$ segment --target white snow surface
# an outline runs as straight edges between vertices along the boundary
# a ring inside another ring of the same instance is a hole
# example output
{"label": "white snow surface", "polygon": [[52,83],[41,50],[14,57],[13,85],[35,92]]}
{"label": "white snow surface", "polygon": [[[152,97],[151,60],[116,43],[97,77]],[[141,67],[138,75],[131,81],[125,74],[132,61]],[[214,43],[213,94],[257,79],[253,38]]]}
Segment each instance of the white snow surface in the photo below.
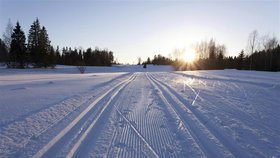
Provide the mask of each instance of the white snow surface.
{"label": "white snow surface", "polygon": [[0,157],[191,157],[254,157],[280,157],[280,72],[272,72],[242,71],[234,70],[194,71],[176,72],[169,66],[156,66],[148,65],[148,69],[144,69],[140,66],[87,67],[86,74],[79,74],[76,67],[59,65],[56,69],[10,69],[0,68]]}

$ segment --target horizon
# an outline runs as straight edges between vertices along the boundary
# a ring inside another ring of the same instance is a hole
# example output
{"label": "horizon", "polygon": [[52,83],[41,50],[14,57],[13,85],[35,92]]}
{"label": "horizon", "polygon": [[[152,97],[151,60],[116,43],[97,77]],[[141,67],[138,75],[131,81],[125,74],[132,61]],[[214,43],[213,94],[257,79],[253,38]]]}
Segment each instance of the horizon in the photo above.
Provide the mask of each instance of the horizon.
{"label": "horizon", "polygon": [[[157,54],[161,54],[165,56],[172,54],[175,49],[186,49],[187,52],[193,51],[193,46],[198,42],[214,38],[219,44],[223,44],[227,47],[227,52],[226,56],[235,56],[243,50],[245,50],[249,34],[254,30],[258,31],[260,36],[267,34],[274,35],[279,41],[280,33],[280,1],[201,1],[197,2],[193,1],[146,1],[142,2],[138,1],[129,2],[121,1],[66,1],[57,1],[11,0],[13,1],[0,0],[1,8],[0,18],[2,19],[0,29],[1,39],[9,18],[14,25],[18,20],[26,37],[31,24],[37,17],[40,21],[41,26],[45,26],[48,32],[51,43],[53,46],[77,48],[81,46],[84,50],[89,47],[93,48],[98,47],[102,49],[106,48],[114,52],[115,59],[124,64],[128,63],[133,64],[137,64],[137,58],[141,57],[143,61]],[[14,8],[16,8],[16,12],[12,12]]]}

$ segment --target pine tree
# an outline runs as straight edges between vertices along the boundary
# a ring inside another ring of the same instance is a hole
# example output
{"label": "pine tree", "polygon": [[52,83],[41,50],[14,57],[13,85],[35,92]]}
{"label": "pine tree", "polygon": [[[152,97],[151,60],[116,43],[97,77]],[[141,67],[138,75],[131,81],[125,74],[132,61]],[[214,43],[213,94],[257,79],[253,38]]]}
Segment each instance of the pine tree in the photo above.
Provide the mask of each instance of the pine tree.
{"label": "pine tree", "polygon": [[146,63],[148,64],[151,64],[151,61],[149,56]]}
{"label": "pine tree", "polygon": [[241,70],[242,68],[243,70],[244,64],[244,57],[245,59],[244,51],[242,50],[237,58],[237,69]]}
{"label": "pine tree", "polygon": [[219,52],[217,57],[217,61],[216,65],[217,63],[217,68],[220,69],[224,69],[224,56],[222,52]]}
{"label": "pine tree", "polygon": [[47,64],[46,62],[47,66],[45,67],[49,67],[54,68],[56,64],[57,59],[55,51],[53,47],[51,45],[49,52],[49,54],[48,52],[46,59],[47,57]]}
{"label": "pine tree", "polygon": [[112,51],[109,51],[109,65],[106,66],[112,66],[112,64],[114,60],[114,56]]}
{"label": "pine tree", "polygon": [[39,39],[40,27],[40,23],[38,19],[38,17],[33,23],[30,28],[28,38],[28,48],[30,59],[30,60],[34,65],[36,67],[40,66],[40,60]]}
{"label": "pine tree", "polygon": [[5,41],[2,41],[1,37],[0,39],[0,65],[2,61],[3,62],[7,62],[8,56],[8,52],[7,47],[4,42]]}
{"label": "pine tree", "polygon": [[[54,55],[53,54],[49,54],[51,53],[51,49],[50,42],[48,36],[47,31],[44,26],[43,26],[39,33],[38,48],[39,52],[39,65],[37,66],[41,67],[42,67],[42,66],[46,68],[50,66],[52,66],[54,65],[54,61],[55,60],[49,61],[50,57],[49,57],[50,55],[53,56],[52,58],[54,58]],[[54,51],[53,52],[54,54]]]}
{"label": "pine tree", "polygon": [[19,22],[17,22],[12,34],[12,39],[10,49],[9,57],[9,61],[8,65],[9,67],[18,68],[25,68],[27,60],[26,59],[26,48],[25,41],[26,39],[24,33],[21,29]]}
{"label": "pine tree", "polygon": [[61,55],[60,56],[59,46],[57,46],[57,48],[55,52],[56,61],[54,62],[57,64],[62,64]]}
{"label": "pine tree", "polygon": [[45,67],[45,68],[54,66],[56,62],[54,59],[55,55],[54,56],[54,51],[52,52],[49,38],[47,32],[46,28],[43,26],[41,29],[40,24],[38,17],[33,23],[29,31],[28,42],[28,49],[30,54],[30,60],[33,64],[34,67]]}

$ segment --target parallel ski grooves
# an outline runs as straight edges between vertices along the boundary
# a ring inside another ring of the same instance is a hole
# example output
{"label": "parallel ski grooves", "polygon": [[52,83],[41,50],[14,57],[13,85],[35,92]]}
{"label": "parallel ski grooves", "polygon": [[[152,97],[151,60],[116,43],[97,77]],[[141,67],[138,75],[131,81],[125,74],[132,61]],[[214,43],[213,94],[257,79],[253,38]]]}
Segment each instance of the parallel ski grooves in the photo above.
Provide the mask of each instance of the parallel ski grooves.
{"label": "parallel ski grooves", "polygon": [[[221,157],[221,155],[229,157],[233,157],[232,153],[228,152],[228,149],[224,148],[223,144],[221,144],[217,138],[208,130],[200,120],[198,120],[196,116],[192,113],[190,113],[191,116],[186,115],[183,113],[187,112],[185,111],[192,112],[185,107],[183,110],[181,105],[177,106],[175,105],[182,104],[183,104],[177,97],[170,92],[161,84],[149,74],[147,73],[148,78],[155,87],[156,88],[161,92],[160,95],[165,102],[173,109],[182,124],[183,128],[187,130],[191,135],[196,142],[197,144],[202,150],[206,157]],[[177,109],[179,108],[182,109],[181,111]],[[182,119],[185,117],[187,119]],[[212,148],[215,147],[215,149]]]}
{"label": "parallel ski grooves", "polygon": [[121,85],[127,83],[129,83],[135,76],[136,75],[132,75],[130,78],[119,83],[107,91],[102,95],[94,100],[92,104],[91,104],[82,112],[68,125],[60,132],[51,140],[43,147],[34,155],[31,157],[36,158],[42,157],[53,145],[54,145],[66,134],[84,117],[94,106],[111,92]]}
{"label": "parallel ski grooves", "polygon": [[137,135],[147,146],[157,158],[159,158],[159,156],[155,151],[153,148],[146,140],[142,135],[132,124],[118,109],[115,105],[115,107],[116,111],[121,115],[124,120],[125,118],[125,120]]}
{"label": "parallel ski grooves", "polygon": [[69,158],[73,157],[73,156],[81,144],[87,136],[92,129],[103,113],[108,106],[116,96],[119,92],[122,89],[129,83],[134,79],[134,78],[135,77],[131,78],[124,84],[115,92],[114,93],[103,107],[100,112],[99,112],[97,116],[83,134],[80,138],[75,144],[66,157]]}
{"label": "parallel ski grooves", "polygon": [[182,109],[185,111],[187,111],[193,115],[195,119],[199,123],[207,130],[209,131],[211,135],[227,149],[230,153],[236,157],[250,157],[250,154],[245,150],[239,146],[235,144],[231,144],[235,142],[233,142],[227,137],[224,134],[217,131],[211,122],[205,124],[203,123],[204,117],[198,113],[189,105],[184,105],[184,98],[182,97],[176,92],[166,84],[159,81],[153,77],[152,77],[155,82],[157,82],[157,85],[160,85],[164,91],[170,95],[174,101],[177,100],[175,101],[181,105],[177,106],[177,107]]}

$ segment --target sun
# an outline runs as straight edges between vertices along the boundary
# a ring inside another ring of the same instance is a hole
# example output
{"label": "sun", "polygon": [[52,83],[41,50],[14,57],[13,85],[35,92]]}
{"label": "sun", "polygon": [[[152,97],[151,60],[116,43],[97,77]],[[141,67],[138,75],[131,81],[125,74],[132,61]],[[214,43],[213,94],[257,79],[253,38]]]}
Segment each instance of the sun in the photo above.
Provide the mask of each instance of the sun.
{"label": "sun", "polygon": [[195,52],[191,51],[187,51],[189,52],[186,52],[184,56],[184,60],[189,63],[193,62],[196,58],[196,56]]}

